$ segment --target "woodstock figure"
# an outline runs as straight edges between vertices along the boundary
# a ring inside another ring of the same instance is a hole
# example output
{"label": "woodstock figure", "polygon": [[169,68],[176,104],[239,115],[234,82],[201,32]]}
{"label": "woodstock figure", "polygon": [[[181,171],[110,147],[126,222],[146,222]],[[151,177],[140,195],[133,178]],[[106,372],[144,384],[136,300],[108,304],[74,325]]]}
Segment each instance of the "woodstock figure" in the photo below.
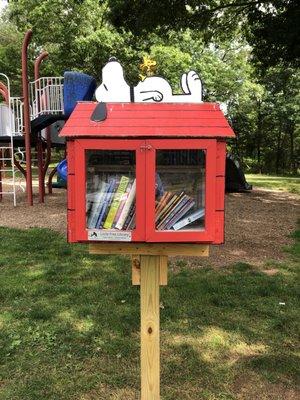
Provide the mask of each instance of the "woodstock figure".
{"label": "woodstock figure", "polygon": [[107,64],[102,68],[102,83],[97,89],[95,94],[97,101],[102,102],[152,102],[175,103],[202,103],[202,84],[198,74],[194,71],[190,71],[182,75],[181,80],[181,85],[183,94],[173,94],[171,86],[164,78],[157,76],[150,76],[141,81],[134,87],[129,86],[124,77],[124,72],[122,66],[115,58],[111,58]]}

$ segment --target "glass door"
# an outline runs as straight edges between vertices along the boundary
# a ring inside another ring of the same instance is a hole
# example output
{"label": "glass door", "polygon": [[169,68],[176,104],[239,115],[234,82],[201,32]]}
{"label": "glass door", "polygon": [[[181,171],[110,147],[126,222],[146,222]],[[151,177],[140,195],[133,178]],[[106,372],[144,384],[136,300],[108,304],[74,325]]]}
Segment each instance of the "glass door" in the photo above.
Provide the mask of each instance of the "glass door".
{"label": "glass door", "polygon": [[215,141],[188,139],[171,140],[147,140],[147,164],[146,178],[148,183],[146,191],[146,231],[147,241],[158,242],[209,242],[213,240],[213,229],[212,218],[214,218],[215,168],[216,145]]}
{"label": "glass door", "polygon": [[[80,150],[75,150],[76,158],[75,163],[78,167],[75,175],[84,173],[77,182],[84,182],[83,187],[77,189],[77,202],[83,207],[75,207],[78,211],[79,224],[82,228],[80,234],[85,240],[94,241],[141,241],[145,239],[145,226],[144,195],[145,153],[140,150],[145,141],[137,140],[108,140],[102,139],[97,141],[89,140],[81,140],[77,146]],[[77,162],[77,154],[80,156]]]}

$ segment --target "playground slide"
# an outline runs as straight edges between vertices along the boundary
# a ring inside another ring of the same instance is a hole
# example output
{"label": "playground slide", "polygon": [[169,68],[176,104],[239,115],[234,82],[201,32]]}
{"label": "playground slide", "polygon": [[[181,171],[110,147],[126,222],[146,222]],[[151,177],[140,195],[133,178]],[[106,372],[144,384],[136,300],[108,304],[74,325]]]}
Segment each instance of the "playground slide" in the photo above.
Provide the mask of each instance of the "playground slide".
{"label": "playground slide", "polygon": [[68,160],[64,159],[57,165],[57,172],[60,179],[65,183],[67,183],[67,161]]}

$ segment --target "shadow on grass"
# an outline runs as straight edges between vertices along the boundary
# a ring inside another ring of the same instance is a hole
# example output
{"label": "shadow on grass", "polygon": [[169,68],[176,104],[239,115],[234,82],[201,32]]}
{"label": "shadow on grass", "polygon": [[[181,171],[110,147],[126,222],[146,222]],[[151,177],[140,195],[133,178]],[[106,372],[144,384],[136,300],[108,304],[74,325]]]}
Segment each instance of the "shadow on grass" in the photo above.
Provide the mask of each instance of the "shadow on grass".
{"label": "shadow on grass", "polygon": [[[2,400],[65,399],[137,399],[139,390],[139,289],[131,286],[130,261],[125,257],[90,256],[85,245],[68,245],[59,234],[43,229],[32,229],[28,231],[0,228],[1,251],[0,256],[0,365],[0,396]],[[267,391],[268,381],[295,388],[298,365],[295,350],[297,331],[297,287],[293,265],[283,265],[280,273],[269,276],[246,264],[238,264],[218,271],[209,268],[189,270],[182,265],[180,272],[170,277],[169,287],[161,289],[162,369],[162,383],[163,399],[235,399],[237,395],[235,381],[241,373],[255,374],[257,382],[263,382]]]}

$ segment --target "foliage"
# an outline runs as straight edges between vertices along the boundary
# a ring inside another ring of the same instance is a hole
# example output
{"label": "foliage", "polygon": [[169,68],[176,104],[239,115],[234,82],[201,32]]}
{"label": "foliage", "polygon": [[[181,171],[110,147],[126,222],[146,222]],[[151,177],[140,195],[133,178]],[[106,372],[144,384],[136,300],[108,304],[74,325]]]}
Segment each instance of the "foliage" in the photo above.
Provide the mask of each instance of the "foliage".
{"label": "foliage", "polygon": [[[192,0],[188,2],[169,0],[163,2],[156,0],[102,0],[56,0],[52,1],[12,0],[1,18],[0,31],[0,70],[8,74],[12,81],[13,94],[19,95],[20,78],[20,50],[23,33],[30,27],[34,32],[30,49],[31,61],[45,48],[49,53],[49,59],[42,64],[42,75],[62,75],[65,70],[77,70],[90,74],[100,81],[102,67],[111,56],[116,56],[124,65],[126,78],[130,84],[136,84],[139,78],[139,65],[143,56],[149,56],[157,61],[157,73],[169,79],[176,93],[180,92],[180,75],[192,67],[199,73],[203,81],[205,101],[220,101],[237,135],[237,140],[231,142],[229,148],[242,160],[250,160],[254,172],[283,173],[297,173],[299,168],[300,139],[299,124],[299,72],[297,68],[299,57],[299,46],[295,40],[300,25],[293,23],[299,12],[298,2],[294,0],[250,1],[214,0]],[[31,78],[33,69],[30,63]]]}
{"label": "foliage", "polygon": [[162,2],[158,0],[109,0],[109,17],[115,26],[128,29],[136,34],[145,34],[159,28],[160,34],[165,34],[171,29],[180,30],[190,28],[194,30],[201,31],[207,43],[219,36],[223,41],[234,38],[239,30],[243,30],[253,48],[257,61],[265,66],[273,66],[281,62],[287,65],[299,65],[299,32],[300,7],[298,0],[264,0],[260,1],[254,0],[243,1],[233,0],[192,0],[185,2],[178,0],[166,0]]}
{"label": "foliage", "polygon": [[300,178],[291,176],[277,176],[258,174],[246,174],[246,178],[247,182],[255,187],[266,189],[282,191],[293,193],[300,195]]}
{"label": "foliage", "polygon": [[[137,399],[139,394],[139,289],[131,286],[129,258],[117,256],[90,256],[85,245],[68,245],[62,236],[47,229],[20,230],[0,228],[1,251],[0,256],[0,400],[71,399]],[[277,274],[268,274],[267,268],[274,268],[274,262],[262,269],[246,264],[235,264],[222,269],[200,268],[196,262],[192,269],[183,261],[175,266],[167,288],[161,290],[162,398],[167,399],[197,400],[201,397],[208,400],[221,399],[277,398],[280,392],[287,399],[296,397],[299,368],[295,345],[298,333],[297,324],[299,320],[299,296],[296,275],[299,264],[299,247],[291,248],[291,258],[276,266]],[[241,389],[245,389],[245,396],[241,396]]]}

